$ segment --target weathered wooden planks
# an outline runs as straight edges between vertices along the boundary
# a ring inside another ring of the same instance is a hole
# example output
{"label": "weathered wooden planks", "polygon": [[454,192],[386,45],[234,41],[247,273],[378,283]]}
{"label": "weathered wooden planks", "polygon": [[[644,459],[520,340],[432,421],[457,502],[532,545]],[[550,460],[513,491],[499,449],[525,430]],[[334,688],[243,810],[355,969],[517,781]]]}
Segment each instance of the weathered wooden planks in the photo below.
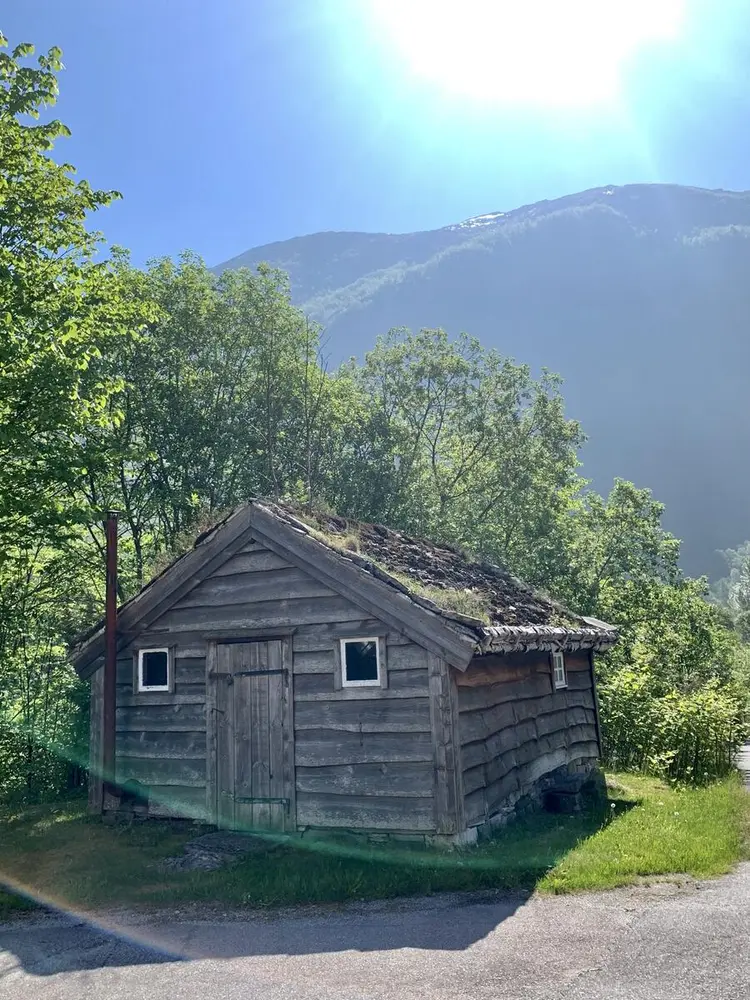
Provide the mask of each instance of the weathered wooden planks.
{"label": "weathered wooden planks", "polygon": [[134,730],[118,732],[116,740],[117,753],[132,756],[136,755],[156,759],[161,757],[174,758],[199,756],[205,752],[206,742],[206,735],[204,731],[185,731]]}
{"label": "weathered wooden planks", "polygon": [[327,729],[332,732],[344,731],[358,733],[429,733],[431,729],[429,702],[427,698],[381,698],[365,698],[358,700],[343,699],[309,702],[297,699],[295,707],[295,731]]}
{"label": "weathered wooden planks", "polygon": [[281,690],[281,708],[283,720],[282,741],[282,758],[284,795],[288,797],[288,806],[285,822],[291,831],[297,828],[296,798],[294,712],[295,680],[293,672],[293,653],[292,638],[288,637],[281,641],[281,665],[283,670]]}
{"label": "weathered wooden planks", "polygon": [[412,761],[434,761],[431,733],[416,733],[407,735],[400,733],[368,733],[332,732],[327,729],[297,731],[295,738],[295,765],[315,767],[344,764],[405,762]]}
{"label": "weathered wooden planks", "polygon": [[591,690],[591,680],[588,671],[582,670],[574,670],[567,673],[568,690],[578,691],[583,690]]}
{"label": "weathered wooden planks", "polygon": [[326,828],[342,827],[351,829],[414,832],[428,832],[434,830],[433,806],[430,798],[411,798],[378,796],[340,795],[297,791],[297,825]]}
{"label": "weathered wooden planks", "polygon": [[207,738],[208,742],[209,780],[206,799],[209,812],[220,825],[244,830],[265,829],[283,830],[295,827],[293,769],[290,742],[293,738],[291,679],[288,638],[239,642],[213,644],[209,656],[213,668],[208,671],[207,685],[210,709]]}
{"label": "weathered wooden planks", "polygon": [[205,802],[205,789],[201,787],[178,787],[168,785],[164,786],[150,786],[149,803],[149,815],[155,817],[186,817],[203,821],[207,820]]}
{"label": "weathered wooden planks", "polygon": [[170,628],[199,630],[222,629],[229,634],[235,627],[240,628],[250,626],[269,629],[300,624],[339,623],[345,621],[357,621],[361,619],[362,613],[344,597],[335,596],[331,597],[310,597],[269,601],[260,601],[256,603],[225,604],[221,606],[198,606],[169,609],[160,619],[160,624]]}
{"label": "weathered wooden planks", "polygon": [[433,798],[434,768],[432,762],[400,762],[386,763],[366,763],[320,767],[297,767],[296,786],[299,791],[332,794],[349,794],[367,796],[383,796],[413,798]]}
{"label": "weathered wooden planks", "polygon": [[[435,821],[427,819],[434,793],[434,761],[428,747],[432,727],[429,703],[427,652],[397,633],[385,633],[387,686],[382,688],[335,688],[335,654],[342,630],[341,623],[303,625],[293,636],[295,719],[296,788],[303,801],[298,813],[298,825],[379,829],[394,828],[416,831],[435,828]],[[353,621],[345,630],[351,635],[383,635],[383,625],[373,620]],[[379,806],[369,807],[370,798],[402,798],[405,804],[398,814]],[[342,796],[351,799],[350,804],[340,802]]]}
{"label": "weathered wooden planks", "polygon": [[[544,674],[533,671],[519,680],[487,685],[467,687],[458,683],[459,699],[459,711],[463,713],[491,707],[495,705],[549,695],[552,691],[551,680],[549,673]],[[461,679],[457,676],[457,682]]]}
{"label": "weathered wooden planks", "polygon": [[334,668],[334,655],[333,651],[335,638],[326,636],[321,640],[319,649],[297,649],[296,636],[292,639],[295,647],[293,661],[293,668],[295,675],[323,675],[328,678],[329,687],[333,689],[331,680]]}
{"label": "weathered wooden planks", "polygon": [[88,809],[93,815],[101,812],[103,805],[103,782],[102,778],[103,756],[103,687],[104,673],[103,669],[99,669],[91,676],[90,699],[90,735],[89,758],[88,793]]}
{"label": "weathered wooden planks", "polygon": [[429,695],[426,676],[413,677],[411,671],[404,671],[400,673],[394,673],[389,679],[389,687],[384,689],[370,688],[333,688],[333,675],[295,675],[296,702],[320,702],[350,700],[391,700],[407,698],[421,698],[426,699]]}
{"label": "weathered wooden planks", "polygon": [[[347,620],[345,626],[336,622],[322,622],[310,624],[298,623],[294,633],[293,646],[295,657],[295,672],[297,656],[301,653],[324,651],[331,652],[335,641],[340,637],[342,626],[352,633],[367,636],[382,633],[383,625],[376,620],[364,616],[360,612],[360,617]],[[386,630],[386,640],[388,649],[401,645],[413,645],[409,639],[397,631]]]}
{"label": "weathered wooden planks", "polygon": [[420,691],[426,698],[429,694],[429,680],[428,673],[426,668],[405,669],[394,669],[389,667],[389,674],[388,681],[389,689],[394,692],[403,690],[416,691]]}
{"label": "weathered wooden planks", "polygon": [[579,651],[565,654],[565,664],[567,673],[581,671],[588,671],[590,662],[589,659],[588,651]]}
{"label": "weathered wooden planks", "polygon": [[144,758],[120,754],[117,759],[117,782],[136,780],[145,785],[166,787],[171,786],[204,788],[206,781],[206,757],[188,758],[182,757]]}
{"label": "weathered wooden planks", "polygon": [[592,728],[584,726],[573,726],[565,730],[560,730],[541,738],[532,738],[516,744],[510,739],[506,739],[505,745],[493,755],[484,752],[485,746],[480,743],[465,748],[469,751],[478,748],[480,752],[476,756],[466,753],[466,760],[472,764],[464,769],[463,776],[465,791],[471,791],[484,784],[488,785],[497,780],[519,765],[533,760],[537,756],[566,747],[574,748],[577,744],[594,742]]}
{"label": "weathered wooden planks", "polygon": [[389,670],[397,671],[412,671],[419,670],[424,671],[426,676],[428,669],[428,661],[429,655],[426,650],[413,643],[400,641],[394,642],[390,633],[387,637],[387,653]]}
{"label": "weathered wooden planks", "polygon": [[223,607],[227,605],[249,604],[305,598],[329,598],[337,596],[331,589],[293,566],[260,573],[255,572],[211,577],[203,582],[176,604],[174,608],[213,607]]}
{"label": "weathered wooden planks", "polygon": [[213,577],[233,576],[246,573],[264,573],[268,571],[293,568],[287,560],[265,548],[256,544],[252,546],[247,546],[239,553],[214,572]]}
{"label": "weathered wooden planks", "polygon": [[296,699],[297,703],[309,702],[350,701],[370,701],[374,702],[393,701],[405,699],[422,699],[426,698],[424,688],[396,688],[355,687],[351,688],[340,688],[330,692],[321,692],[305,694],[300,694]]}
{"label": "weathered wooden planks", "polygon": [[179,655],[175,657],[175,678],[176,692],[182,687],[191,686],[200,686],[205,687],[205,656],[184,657]]}
{"label": "weathered wooden planks", "polygon": [[[567,658],[568,688],[556,691],[552,689],[548,658],[543,654],[513,654],[506,667],[503,657],[492,657],[492,663],[483,665],[484,658],[471,665],[465,675],[457,677],[461,763],[467,821],[470,825],[483,822],[500,809],[505,799],[525,794],[545,773],[576,761],[595,759],[597,755],[595,703],[589,671],[583,669],[584,656]],[[477,684],[479,678],[485,678],[492,683]]]}
{"label": "weathered wooden planks", "polygon": [[430,654],[428,658],[431,728],[435,774],[434,785],[434,823],[436,831],[441,834],[458,833],[458,797],[460,793],[457,783],[457,735],[454,731],[454,718],[452,707],[451,679],[447,663],[439,657]]}
{"label": "weathered wooden planks", "polygon": [[[190,705],[205,705],[205,694],[181,694],[166,692],[144,692],[133,695],[123,695],[117,698],[117,709],[129,709],[136,708],[151,709]],[[128,713],[122,713],[124,717]]]}
{"label": "weathered wooden planks", "polygon": [[206,791],[205,806],[207,816],[212,823],[218,822],[218,742],[217,738],[218,722],[217,686],[211,681],[218,670],[218,655],[216,643],[209,643],[207,651],[205,666],[206,728]]}
{"label": "weathered wooden planks", "polygon": [[503,801],[514,793],[522,794],[533,786],[534,782],[556,768],[577,761],[597,759],[597,742],[581,742],[570,746],[549,751],[541,751],[538,747],[529,756],[529,760],[521,764],[513,763],[506,770],[504,774],[489,782],[473,787],[473,780],[470,774],[464,776],[465,780],[468,778],[465,802],[467,821],[470,825],[485,821],[502,807]]}
{"label": "weathered wooden planks", "polygon": [[216,805],[215,822],[220,826],[233,828],[235,824],[235,803],[234,796],[235,774],[235,756],[234,751],[235,735],[234,702],[233,693],[224,676],[232,671],[231,647],[224,645],[217,645],[216,662],[216,677],[210,679],[215,691],[215,711],[214,716],[215,734],[207,734],[209,739],[216,739]]}
{"label": "weathered wooden planks", "polygon": [[174,702],[145,704],[141,702],[124,707],[118,705],[116,713],[116,727],[118,732],[131,731],[154,731],[158,732],[181,731],[205,731],[205,699],[188,696],[189,700],[188,704]]}

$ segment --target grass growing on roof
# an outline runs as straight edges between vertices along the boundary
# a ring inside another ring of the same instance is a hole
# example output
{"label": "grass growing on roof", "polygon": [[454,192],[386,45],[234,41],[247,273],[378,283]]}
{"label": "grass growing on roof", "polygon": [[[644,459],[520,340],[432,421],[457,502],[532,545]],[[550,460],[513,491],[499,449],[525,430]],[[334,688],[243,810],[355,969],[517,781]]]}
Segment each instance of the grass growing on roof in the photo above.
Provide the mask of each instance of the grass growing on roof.
{"label": "grass growing on roof", "polygon": [[416,577],[392,569],[372,559],[374,564],[404,586],[415,595],[425,598],[444,610],[456,612],[479,619],[488,624],[490,620],[490,598],[485,592],[477,589],[444,587],[424,584]]}
{"label": "grass growing on roof", "polygon": [[[478,619],[487,624],[490,622],[490,597],[483,590],[468,588],[455,588],[424,584],[415,576],[400,572],[367,555],[371,563],[385,573],[399,582],[414,594],[431,601],[444,610],[455,612]],[[361,538],[353,529],[338,533],[325,531],[304,521],[313,537],[335,549],[344,553],[360,553]]]}
{"label": "grass growing on roof", "polygon": [[620,774],[612,779],[608,806],[572,817],[537,813],[509,825],[494,841],[463,851],[416,850],[382,845],[367,847],[341,839],[295,841],[214,872],[173,872],[160,868],[161,859],[180,853],[185,842],[197,834],[193,823],[150,822],[109,826],[86,816],[84,801],[2,810],[0,814],[0,880],[17,891],[0,895],[0,917],[30,905],[20,894],[50,900],[67,909],[103,908],[112,905],[157,904],[197,901],[260,907],[296,903],[396,897],[450,890],[519,889],[555,893],[615,887],[648,878],[684,874],[702,878],[723,874],[744,856],[750,800],[737,775],[705,788],[674,790],[656,779]]}
{"label": "grass growing on roof", "polygon": [[478,589],[441,587],[421,583],[417,578],[391,570],[384,566],[380,566],[383,570],[400,582],[415,594],[431,601],[444,610],[451,611],[479,619],[489,625],[490,619],[490,598],[485,592]]}

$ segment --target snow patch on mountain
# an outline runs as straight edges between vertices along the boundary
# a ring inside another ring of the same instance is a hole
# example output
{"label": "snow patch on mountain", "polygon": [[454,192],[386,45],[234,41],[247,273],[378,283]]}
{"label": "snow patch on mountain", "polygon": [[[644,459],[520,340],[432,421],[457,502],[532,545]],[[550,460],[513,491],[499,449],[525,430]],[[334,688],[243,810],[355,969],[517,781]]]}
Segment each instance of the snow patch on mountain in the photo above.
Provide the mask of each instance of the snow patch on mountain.
{"label": "snow patch on mountain", "polygon": [[507,213],[501,212],[489,213],[474,217],[457,224],[444,227],[448,230],[452,231],[482,227],[493,223],[497,220],[505,217]]}

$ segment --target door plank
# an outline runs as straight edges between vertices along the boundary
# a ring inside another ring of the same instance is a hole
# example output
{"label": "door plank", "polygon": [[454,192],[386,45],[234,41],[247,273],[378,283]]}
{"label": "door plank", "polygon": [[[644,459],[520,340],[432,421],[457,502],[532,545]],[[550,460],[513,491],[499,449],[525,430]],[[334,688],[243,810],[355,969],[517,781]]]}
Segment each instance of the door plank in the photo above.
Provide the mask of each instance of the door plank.
{"label": "door plank", "polygon": [[217,686],[218,682],[215,676],[217,669],[217,648],[215,643],[210,643],[207,650],[205,665],[206,706],[206,814],[210,823],[218,823],[217,808]]}
{"label": "door plank", "polygon": [[214,682],[216,686],[217,720],[217,820],[219,826],[233,828],[235,820],[234,809],[234,700],[231,687],[225,677],[232,670],[231,647],[217,646],[217,675]]}
{"label": "door plank", "polygon": [[[270,795],[270,729],[269,706],[269,682],[272,675],[266,674],[248,678],[252,687],[253,728],[252,739],[253,754],[252,773],[252,795],[259,799],[268,799]],[[254,824],[257,829],[268,829],[270,825],[271,808],[268,802],[258,801],[254,809]],[[268,643],[258,643],[253,669],[268,669]]]}
{"label": "door plank", "polygon": [[231,688],[233,694],[235,726],[233,751],[235,760],[235,777],[232,791],[235,797],[235,821],[238,828],[243,830],[254,828],[253,804],[240,801],[244,798],[250,798],[255,794],[253,790],[253,767],[254,759],[252,741],[253,730],[252,717],[252,706],[253,694],[251,678],[239,674],[239,672],[256,668],[253,653],[257,644],[244,643],[230,645],[233,677]]}
{"label": "door plank", "polygon": [[[285,798],[284,794],[283,687],[284,679],[282,673],[268,675],[267,679],[269,720],[269,796],[273,798]],[[285,817],[283,803],[270,805],[270,828],[274,830],[283,830]],[[270,669],[281,670],[281,644],[277,641],[268,644],[268,665]]]}
{"label": "door plank", "polygon": [[283,795],[290,802],[283,818],[283,829],[294,831],[297,827],[296,798],[295,746],[294,739],[294,707],[293,640],[291,636],[279,642],[281,666],[284,670],[282,692]]}

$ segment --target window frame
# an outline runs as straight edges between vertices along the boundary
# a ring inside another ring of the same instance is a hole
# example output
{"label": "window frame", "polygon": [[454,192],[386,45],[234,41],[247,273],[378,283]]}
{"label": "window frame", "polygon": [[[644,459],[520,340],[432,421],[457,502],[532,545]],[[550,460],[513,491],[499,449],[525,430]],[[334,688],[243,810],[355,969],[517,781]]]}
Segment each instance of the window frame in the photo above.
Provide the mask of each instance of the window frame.
{"label": "window frame", "polygon": [[[359,688],[366,687],[379,688],[385,686],[385,657],[384,640],[382,636],[367,636],[351,635],[353,636],[340,637],[337,644],[340,682],[342,688]],[[346,644],[351,643],[366,643],[367,641],[375,645],[377,674],[376,678],[367,680],[348,680],[346,668]]]}
{"label": "window frame", "polygon": [[[149,646],[134,650],[135,668],[135,693],[141,694],[158,693],[173,693],[174,687],[173,648],[164,646]],[[167,685],[145,685],[143,672],[144,664],[144,656],[149,653],[165,653],[167,657]]]}
{"label": "window frame", "polygon": [[[568,685],[567,668],[565,662],[564,651],[558,650],[551,653],[552,676],[553,687],[555,691],[566,689]],[[557,677],[558,666],[562,673],[562,681],[558,683],[558,675]]]}

